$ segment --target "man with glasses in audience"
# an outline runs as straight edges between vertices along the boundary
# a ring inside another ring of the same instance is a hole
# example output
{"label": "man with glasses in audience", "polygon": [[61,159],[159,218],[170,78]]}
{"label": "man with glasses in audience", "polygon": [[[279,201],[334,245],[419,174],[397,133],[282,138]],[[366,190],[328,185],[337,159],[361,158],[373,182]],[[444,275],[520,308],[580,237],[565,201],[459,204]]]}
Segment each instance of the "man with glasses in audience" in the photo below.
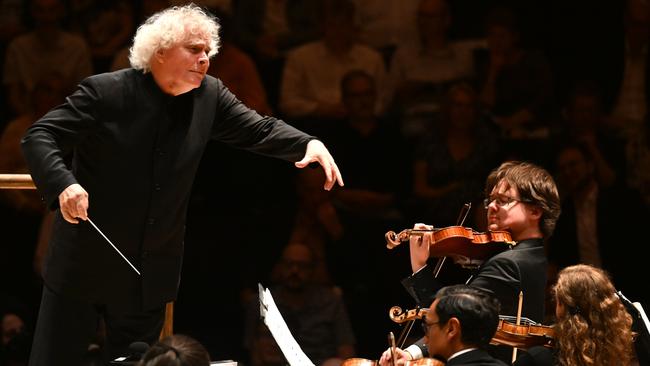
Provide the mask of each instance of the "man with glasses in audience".
{"label": "man with glasses in audience", "polygon": [[[503,163],[487,177],[485,190],[486,194],[485,205],[487,212],[487,224],[490,231],[503,230],[508,231],[516,245],[487,259],[468,280],[467,284],[487,290],[493,294],[501,303],[501,315],[518,316],[519,293],[523,293],[521,316],[538,323],[543,322],[547,275],[547,261],[544,248],[544,239],[549,237],[552,233],[560,213],[560,201],[556,185],[551,175],[544,169],[531,163],[511,161]],[[431,266],[427,265],[431,240],[431,234],[420,236],[412,236],[410,242],[410,255],[413,274],[401,282],[421,307],[428,307],[441,285],[434,277]],[[418,359],[429,355],[423,338],[404,350],[396,350],[402,360]],[[380,365],[388,365],[390,358],[390,349],[381,356]],[[509,350],[494,350],[504,360],[508,359]],[[415,224],[414,229],[433,229],[429,225]]]}

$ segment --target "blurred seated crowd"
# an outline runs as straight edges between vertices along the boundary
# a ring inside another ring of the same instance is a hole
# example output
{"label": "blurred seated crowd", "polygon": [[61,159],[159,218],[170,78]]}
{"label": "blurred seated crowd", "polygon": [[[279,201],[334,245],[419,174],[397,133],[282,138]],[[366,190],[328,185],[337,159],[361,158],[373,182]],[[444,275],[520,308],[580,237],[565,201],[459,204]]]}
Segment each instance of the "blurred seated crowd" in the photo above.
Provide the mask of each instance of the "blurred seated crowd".
{"label": "blurred seated crowd", "polygon": [[[240,100],[263,115],[274,115],[323,140],[338,163],[346,184],[329,192],[322,190],[320,169],[295,170],[292,166],[213,143],[209,144],[198,172],[188,216],[183,281],[175,308],[175,329],[200,341],[213,359],[234,359],[251,366],[282,365],[284,361],[257,312],[257,283],[270,288],[294,336],[315,363],[333,366],[352,356],[375,358],[386,348],[386,334],[396,327],[387,316],[390,306],[413,306],[398,280],[410,272],[407,250],[386,250],[383,235],[421,222],[439,227],[460,224],[458,215],[465,203],[473,205],[463,225],[485,231],[482,187],[488,172],[507,159],[526,160],[541,165],[555,176],[564,206],[554,235],[546,242],[551,286],[560,269],[580,262],[605,269],[627,297],[650,306],[650,294],[634,282],[644,263],[634,250],[650,243],[640,231],[650,218],[650,2],[643,0],[613,2],[420,0],[196,0],[221,19],[222,45],[210,68]],[[137,25],[156,11],[183,2],[178,0],[0,0],[0,173],[28,173],[18,143],[28,127],[65,98],[87,76],[128,67],[128,49]],[[0,335],[0,365],[25,365],[41,290],[41,259],[46,251],[51,217],[35,191],[0,190]]]}

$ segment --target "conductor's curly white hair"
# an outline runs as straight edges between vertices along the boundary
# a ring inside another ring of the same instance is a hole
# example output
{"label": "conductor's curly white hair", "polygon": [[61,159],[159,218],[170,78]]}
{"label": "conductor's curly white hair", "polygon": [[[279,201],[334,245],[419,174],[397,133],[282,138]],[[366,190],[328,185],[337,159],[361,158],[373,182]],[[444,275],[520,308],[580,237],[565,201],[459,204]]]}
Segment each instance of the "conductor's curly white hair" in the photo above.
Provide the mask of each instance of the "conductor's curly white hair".
{"label": "conductor's curly white hair", "polygon": [[175,6],[157,13],[148,18],[137,30],[130,50],[129,59],[131,66],[146,73],[150,70],[150,63],[155,52],[161,49],[166,49],[184,41],[187,37],[197,35],[206,40],[210,50],[208,56],[212,57],[217,53],[220,43],[219,31],[220,27],[216,19],[194,4],[189,4],[182,6]]}

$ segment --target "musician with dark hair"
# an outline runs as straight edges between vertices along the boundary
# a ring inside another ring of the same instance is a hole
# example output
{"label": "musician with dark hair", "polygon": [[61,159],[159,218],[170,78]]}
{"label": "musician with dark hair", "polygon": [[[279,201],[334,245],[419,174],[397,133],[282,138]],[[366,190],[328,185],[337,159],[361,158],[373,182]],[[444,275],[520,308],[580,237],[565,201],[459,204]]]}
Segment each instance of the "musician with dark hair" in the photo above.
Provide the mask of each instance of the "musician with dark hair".
{"label": "musician with dark hair", "polygon": [[462,285],[455,285],[442,288],[437,292],[436,297],[423,320],[423,324],[429,353],[438,357],[445,358],[447,366],[460,365],[469,365],[500,366],[506,364],[491,356],[486,350],[490,341],[496,332],[499,321],[499,302],[487,291],[472,286]]}
{"label": "musician with dark hair", "polygon": [[182,366],[210,366],[210,358],[208,353],[204,346],[196,340],[188,336],[176,334],[165,338],[153,344],[143,356],[137,366],[165,366],[169,365]]}

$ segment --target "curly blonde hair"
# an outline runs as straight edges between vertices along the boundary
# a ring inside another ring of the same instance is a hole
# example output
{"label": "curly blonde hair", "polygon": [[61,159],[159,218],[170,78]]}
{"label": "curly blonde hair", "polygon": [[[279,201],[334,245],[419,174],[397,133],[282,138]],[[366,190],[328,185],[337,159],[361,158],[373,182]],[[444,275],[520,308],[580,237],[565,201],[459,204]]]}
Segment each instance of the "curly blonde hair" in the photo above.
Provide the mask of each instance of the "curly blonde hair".
{"label": "curly blonde hair", "polygon": [[190,35],[198,35],[206,40],[210,50],[208,56],[212,57],[217,53],[220,43],[219,31],[220,27],[215,18],[195,4],[189,4],[182,6],[175,6],[156,13],[147,19],[137,30],[133,40],[133,44],[130,49],[129,60],[132,67],[145,72],[150,71],[150,64],[152,57],[156,51],[168,48],[185,40]]}
{"label": "curly blonde hair", "polygon": [[555,325],[555,335],[557,350],[558,364],[565,366],[588,366],[629,365],[633,356],[633,344],[632,319],[615,293],[616,291],[606,272],[592,266],[580,264],[564,268],[559,274],[557,282],[554,287],[555,299],[564,308],[564,312],[558,318]]}

